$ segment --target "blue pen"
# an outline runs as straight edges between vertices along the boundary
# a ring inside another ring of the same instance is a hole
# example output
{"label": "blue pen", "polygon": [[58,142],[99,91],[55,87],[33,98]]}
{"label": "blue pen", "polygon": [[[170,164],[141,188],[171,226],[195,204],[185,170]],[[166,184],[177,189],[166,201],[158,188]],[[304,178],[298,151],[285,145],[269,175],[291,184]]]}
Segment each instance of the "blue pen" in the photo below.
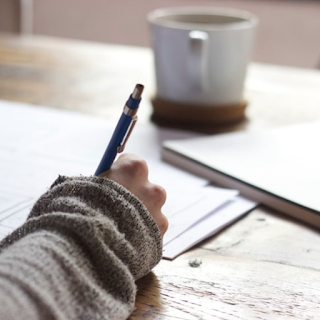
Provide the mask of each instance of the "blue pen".
{"label": "blue pen", "polygon": [[103,172],[109,170],[117,154],[123,151],[126,143],[132,131],[137,120],[137,113],[141,99],[142,91],[143,93],[144,86],[138,83],[135,87],[133,92],[130,96],[123,109],[122,114],[114,131],[110,141],[105,152],[95,173],[95,176],[97,176]]}

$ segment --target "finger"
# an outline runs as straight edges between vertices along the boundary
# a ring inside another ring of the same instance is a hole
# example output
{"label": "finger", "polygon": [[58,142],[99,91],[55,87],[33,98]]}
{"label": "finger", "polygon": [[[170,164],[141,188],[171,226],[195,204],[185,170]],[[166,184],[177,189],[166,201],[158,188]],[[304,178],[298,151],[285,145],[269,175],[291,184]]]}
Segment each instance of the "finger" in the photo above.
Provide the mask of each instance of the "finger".
{"label": "finger", "polygon": [[131,154],[123,154],[117,159],[111,167],[111,169],[101,174],[100,176],[112,179],[125,187],[130,189],[138,184],[142,184],[146,182],[148,178],[148,167],[145,161],[141,158],[135,155]]}
{"label": "finger", "polygon": [[159,229],[162,236],[163,237],[168,228],[169,225],[167,217],[160,211],[159,213],[158,213],[154,216],[153,217],[157,224]]}
{"label": "finger", "polygon": [[153,207],[155,208],[159,208],[161,209],[163,205],[164,205],[166,201],[167,195],[166,191],[162,186],[149,182],[147,183],[146,192],[148,197],[151,201]]}
{"label": "finger", "polygon": [[139,179],[143,178],[143,181],[147,180],[149,172],[148,167],[146,161],[139,157],[135,155],[131,154],[122,154],[113,165],[112,168],[113,170],[117,170],[121,171],[124,175],[128,175],[131,179],[135,179],[139,178]]}
{"label": "finger", "polygon": [[164,188],[156,184],[148,182],[145,186],[144,184],[141,194],[141,200],[149,211],[156,222],[158,226],[162,236],[164,235],[168,228],[168,220],[161,210],[162,207],[165,203],[167,195]]}

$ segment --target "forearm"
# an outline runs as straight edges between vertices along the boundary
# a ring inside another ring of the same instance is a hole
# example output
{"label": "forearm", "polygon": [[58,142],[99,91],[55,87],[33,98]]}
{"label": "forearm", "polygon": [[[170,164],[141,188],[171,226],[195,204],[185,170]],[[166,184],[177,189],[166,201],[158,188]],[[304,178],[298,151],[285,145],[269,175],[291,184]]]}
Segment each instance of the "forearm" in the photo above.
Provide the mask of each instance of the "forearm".
{"label": "forearm", "polygon": [[114,316],[118,319],[124,319],[131,313],[135,298],[135,287],[134,280],[146,274],[161,259],[161,239],[156,224],[140,202],[123,188],[113,182],[99,178],[75,178],[67,180],[60,178],[49,192],[42,197],[34,207],[27,223],[2,243],[4,251],[0,257],[0,285],[7,293],[7,304],[11,295],[21,298],[21,305],[27,302],[34,304],[35,313],[50,312],[52,318],[63,319],[95,318],[102,319]]}

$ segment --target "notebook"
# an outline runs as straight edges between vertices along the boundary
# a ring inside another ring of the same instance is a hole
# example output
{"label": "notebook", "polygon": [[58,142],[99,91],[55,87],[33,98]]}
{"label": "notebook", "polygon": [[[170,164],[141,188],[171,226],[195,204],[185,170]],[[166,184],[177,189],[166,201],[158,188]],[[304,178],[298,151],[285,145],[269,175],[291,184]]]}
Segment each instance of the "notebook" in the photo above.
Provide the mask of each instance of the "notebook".
{"label": "notebook", "polygon": [[232,133],[188,139],[171,141],[164,141],[162,148],[162,158],[168,162],[207,179],[218,185],[239,190],[241,195],[320,228],[320,121],[305,124],[293,125],[257,132],[248,132]]}

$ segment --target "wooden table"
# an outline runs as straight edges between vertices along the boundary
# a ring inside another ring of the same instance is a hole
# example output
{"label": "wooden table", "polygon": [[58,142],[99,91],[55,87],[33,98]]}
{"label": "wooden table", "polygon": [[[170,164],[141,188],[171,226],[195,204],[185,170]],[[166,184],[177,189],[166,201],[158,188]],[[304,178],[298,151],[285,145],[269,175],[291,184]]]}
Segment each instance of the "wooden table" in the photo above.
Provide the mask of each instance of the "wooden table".
{"label": "wooden table", "polygon": [[[219,234],[172,261],[163,260],[149,275],[139,281],[136,309],[130,319],[320,319],[320,236],[318,231],[265,207],[259,207],[244,218]],[[109,45],[41,37],[25,37],[0,35],[0,99],[28,102],[33,104],[75,110],[106,117],[118,117],[119,107],[137,81],[147,85],[140,113],[140,121],[148,122],[152,111],[149,97],[154,93],[154,81],[152,55],[150,49]],[[247,112],[247,120],[238,125],[226,127],[220,131],[241,130],[258,130],[268,127],[320,119],[320,71],[308,70],[269,65],[251,64],[246,87],[250,103]],[[200,257],[202,264],[197,268],[189,267],[189,260]]]}

